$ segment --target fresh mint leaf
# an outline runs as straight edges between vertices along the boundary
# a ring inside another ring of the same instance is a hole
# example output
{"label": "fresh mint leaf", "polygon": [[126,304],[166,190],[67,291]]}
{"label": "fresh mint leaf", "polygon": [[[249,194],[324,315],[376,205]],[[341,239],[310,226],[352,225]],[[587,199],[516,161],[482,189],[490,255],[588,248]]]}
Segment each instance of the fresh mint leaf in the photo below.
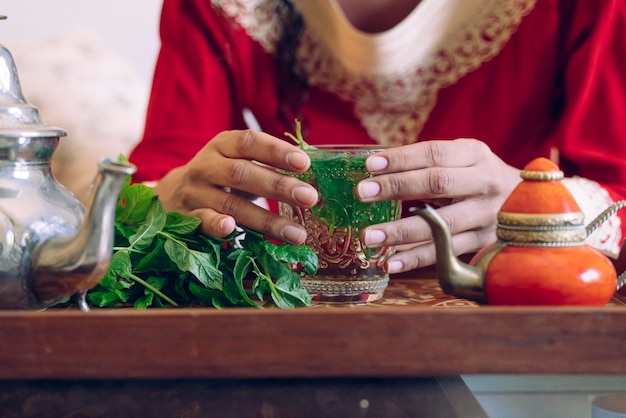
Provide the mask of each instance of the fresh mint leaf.
{"label": "fresh mint leaf", "polygon": [[192,217],[183,215],[177,212],[168,212],[167,215],[167,221],[163,229],[164,231],[181,235],[190,234],[194,232],[198,227],[202,223],[200,219],[196,217]]}
{"label": "fresh mint leaf", "polygon": [[130,224],[141,224],[145,218],[147,212],[150,207],[155,196],[154,190],[151,188],[142,184],[133,184],[123,188],[120,193],[116,210],[116,222]]}
{"label": "fresh mint leaf", "polygon": [[237,254],[233,271],[233,282],[235,283],[237,292],[245,302],[251,306],[259,306],[249,298],[246,292],[244,285],[244,281],[247,277],[250,270],[250,266],[252,262],[252,256],[250,252],[245,250],[240,250]]}
{"label": "fresh mint leaf", "polygon": [[129,237],[129,242],[131,247],[137,250],[143,250],[150,246],[158,233],[162,231],[166,223],[167,217],[162,205],[158,199],[154,198],[148,210],[147,215],[144,221],[138,228],[136,233]]}
{"label": "fresh mint leaf", "polygon": [[118,251],[113,254],[111,258],[110,265],[106,276],[112,277],[116,277],[118,276],[127,279],[131,277],[132,271],[132,266],[129,254],[127,251]]}
{"label": "fresh mint leaf", "polygon": [[152,305],[154,298],[154,293],[152,292],[148,292],[150,293],[145,294],[136,300],[134,304],[133,305],[134,308],[139,309],[146,309],[151,305]]}
{"label": "fresh mint leaf", "polygon": [[233,253],[229,258],[234,259],[235,263],[233,271],[234,276],[236,281],[242,282],[250,272],[250,265],[252,261],[251,252],[247,250],[241,249]]}
{"label": "fresh mint leaf", "polygon": [[164,248],[165,239],[159,236],[155,241],[154,246],[148,254],[139,253],[133,258],[137,257],[134,263],[134,269],[135,273],[159,272],[163,273],[173,271],[178,271],[177,266],[171,262]]}
{"label": "fresh mint leaf", "polygon": [[250,298],[247,291],[243,285],[242,287],[242,283],[237,283],[234,279],[230,274],[225,274],[224,279],[222,292],[224,296],[228,299],[228,303],[232,306],[249,307],[256,307],[260,309],[261,305]]}
{"label": "fresh mint leaf", "polygon": [[222,289],[222,273],[213,265],[213,261],[210,254],[190,249],[184,242],[169,238],[164,245],[165,251],[169,257],[178,267],[182,271],[186,271],[192,273],[205,287],[215,289]]}
{"label": "fresh mint leaf", "polygon": [[269,241],[263,241],[260,244],[265,250],[274,260],[289,263],[293,265],[302,265],[306,272],[312,275],[316,274],[318,266],[318,258],[314,251],[309,246],[297,246],[285,243],[277,245],[272,243]]}
{"label": "fresh mint leaf", "polygon": [[312,297],[308,292],[299,285],[299,275],[293,271],[285,271],[283,275],[279,276],[276,281],[276,286],[282,297],[280,308],[293,308],[299,306],[307,305],[311,303]]}
{"label": "fresh mint leaf", "polygon": [[152,288],[144,288],[144,295],[138,298],[134,304],[135,309],[145,309],[154,303],[158,295],[154,290],[161,290],[167,282],[167,279],[163,277],[149,277],[146,281]]}
{"label": "fresh mint leaf", "polygon": [[88,299],[89,303],[98,307],[102,308],[113,307],[126,301],[119,297],[117,292],[103,291],[90,291],[88,294]]}
{"label": "fresh mint leaf", "polygon": [[208,289],[199,285],[195,283],[191,282],[189,285],[189,289],[192,294],[197,297],[201,304],[207,306],[212,306],[218,308],[233,306],[231,302],[225,297],[223,293],[217,290],[213,289]]}
{"label": "fresh mint leaf", "polygon": [[224,240],[210,237],[200,233],[196,237],[203,246],[207,252],[209,251],[215,255],[215,265],[220,267],[221,263],[221,259],[222,251],[226,251],[228,247],[230,251],[233,251],[232,247],[234,243],[229,243],[228,239]]}
{"label": "fresh mint leaf", "polygon": [[130,226],[126,224],[120,223],[116,221],[115,224],[115,240],[116,246],[120,247],[124,246],[128,246],[128,238],[135,234],[137,227],[134,225]]}
{"label": "fresh mint leaf", "polygon": [[[273,300],[274,296],[272,293],[273,289],[273,285],[271,281],[268,276],[266,276],[261,272],[257,270],[256,273],[256,278],[253,280],[251,288],[252,292],[256,295],[259,300],[264,300],[268,297]],[[254,263],[251,265],[255,266]]]}

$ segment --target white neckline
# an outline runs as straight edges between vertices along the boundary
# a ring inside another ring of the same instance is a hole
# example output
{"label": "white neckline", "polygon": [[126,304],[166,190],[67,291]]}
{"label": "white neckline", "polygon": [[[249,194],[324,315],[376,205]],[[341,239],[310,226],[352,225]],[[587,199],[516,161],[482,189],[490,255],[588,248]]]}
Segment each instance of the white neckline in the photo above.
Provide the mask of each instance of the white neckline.
{"label": "white neckline", "polygon": [[376,33],[367,33],[355,28],[346,17],[336,0],[294,0],[313,36],[326,46],[334,57],[349,73],[374,75],[379,74],[402,73],[415,68],[417,64],[423,65],[425,59],[449,41],[452,34],[462,28],[465,23],[473,18],[487,0],[424,0],[400,22],[388,30]]}

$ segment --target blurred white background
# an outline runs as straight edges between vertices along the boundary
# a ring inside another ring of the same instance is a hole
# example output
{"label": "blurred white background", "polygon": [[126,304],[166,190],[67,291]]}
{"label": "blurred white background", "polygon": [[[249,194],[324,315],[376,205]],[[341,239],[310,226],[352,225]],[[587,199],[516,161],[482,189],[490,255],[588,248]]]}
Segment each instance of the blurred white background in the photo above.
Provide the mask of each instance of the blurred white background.
{"label": "blurred white background", "polygon": [[116,158],[120,153],[127,156],[142,134],[153,69],[160,44],[158,32],[162,0],[0,0],[0,15],[5,15],[8,19],[0,21],[0,41],[12,54],[17,67],[20,82],[25,99],[38,108],[46,124],[60,127],[68,132],[53,155],[52,168],[57,180],[69,189],[84,203],[88,198],[99,160],[103,157]]}
{"label": "blurred white background", "polygon": [[127,60],[148,83],[150,81],[159,45],[158,32],[158,24],[162,0],[0,0],[0,15],[7,15],[8,19],[0,22],[0,43],[11,49],[15,43],[30,42],[38,42],[52,38],[74,28],[87,28],[99,35]]}

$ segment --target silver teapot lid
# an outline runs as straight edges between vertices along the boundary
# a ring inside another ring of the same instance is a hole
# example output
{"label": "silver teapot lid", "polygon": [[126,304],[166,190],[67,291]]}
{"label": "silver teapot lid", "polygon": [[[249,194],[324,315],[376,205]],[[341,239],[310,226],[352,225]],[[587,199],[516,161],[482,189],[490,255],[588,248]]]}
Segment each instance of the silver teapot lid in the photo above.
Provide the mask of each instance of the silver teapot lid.
{"label": "silver teapot lid", "polygon": [[44,123],[37,108],[28,102],[23,95],[20,84],[17,69],[13,57],[9,51],[5,46],[0,45],[0,137],[8,138],[31,137],[53,137],[66,136],[67,134],[65,130],[55,127],[51,127]]}

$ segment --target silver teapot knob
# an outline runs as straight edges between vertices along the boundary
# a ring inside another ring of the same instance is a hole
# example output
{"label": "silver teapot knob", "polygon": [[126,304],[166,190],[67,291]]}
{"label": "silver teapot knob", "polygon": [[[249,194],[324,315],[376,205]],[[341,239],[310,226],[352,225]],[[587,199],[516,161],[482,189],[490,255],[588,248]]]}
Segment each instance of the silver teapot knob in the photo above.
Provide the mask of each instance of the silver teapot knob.
{"label": "silver teapot knob", "polygon": [[11,138],[22,137],[52,137],[65,136],[66,132],[62,129],[46,125],[42,119],[37,108],[28,102],[23,95],[16,66],[12,55],[8,49],[4,46],[0,44],[0,137],[7,137]]}

